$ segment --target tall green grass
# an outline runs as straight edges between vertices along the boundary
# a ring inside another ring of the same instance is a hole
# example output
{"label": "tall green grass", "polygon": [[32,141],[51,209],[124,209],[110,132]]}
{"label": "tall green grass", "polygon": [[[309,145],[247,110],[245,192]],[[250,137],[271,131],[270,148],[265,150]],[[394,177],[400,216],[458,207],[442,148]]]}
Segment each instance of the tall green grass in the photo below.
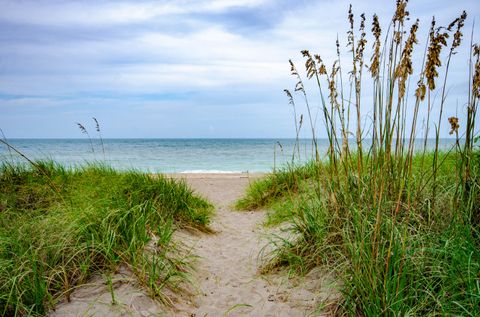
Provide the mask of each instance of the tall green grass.
{"label": "tall green grass", "polygon": [[[265,205],[277,204],[277,220],[284,220],[290,214],[295,240],[281,240],[268,267],[287,264],[304,272],[315,266],[322,266],[336,273],[342,298],[330,310],[342,315],[457,315],[480,316],[480,151],[474,142],[478,135],[476,124],[478,102],[480,98],[480,47],[470,39],[469,71],[465,75],[468,85],[463,109],[457,109],[466,116],[444,119],[443,114],[447,101],[449,67],[463,41],[463,29],[467,16],[465,12],[446,26],[439,26],[432,20],[423,61],[412,58],[418,40],[419,20],[410,20],[406,1],[398,0],[386,33],[381,29],[380,18],[374,14],[371,27],[373,43],[371,56],[367,58],[367,22],[364,14],[359,17],[358,34],[352,7],[348,13],[347,45],[351,59],[347,68],[340,50],[342,46],[337,39],[337,56],[329,73],[321,57],[304,50],[306,77],[313,80],[318,88],[322,118],[329,145],[325,158],[319,158],[318,147],[308,167],[290,167],[252,185],[238,206],[244,208],[258,208]],[[306,103],[306,110],[310,113],[309,99],[301,73],[290,60],[292,74],[297,81],[295,90]],[[443,152],[440,148],[440,135],[446,125],[455,139],[455,145]],[[371,103],[365,103],[363,88],[368,80],[373,90]],[[435,140],[433,148],[427,148],[427,138],[433,133]],[[409,90],[410,82],[417,83],[414,93]],[[289,211],[279,209],[278,200],[289,202],[280,206]],[[294,97],[287,89],[290,104]],[[319,132],[315,131],[311,134],[314,141]],[[420,106],[427,110],[424,118]],[[354,144],[347,139],[353,135]],[[342,77],[348,73],[349,80]],[[425,123],[421,131],[420,122]]]}
{"label": "tall green grass", "polygon": [[54,306],[57,300],[66,297],[68,301],[71,293],[77,285],[84,283],[96,272],[113,272],[121,265],[127,266],[150,292],[151,296],[163,300],[162,290],[164,286],[177,287],[178,283],[188,278],[188,261],[175,253],[175,246],[172,242],[172,234],[176,227],[189,227],[206,230],[213,208],[207,201],[194,195],[184,182],[166,178],[161,175],[153,176],[134,171],[118,172],[108,167],[96,164],[72,169],[67,169],[52,162],[34,162],[33,166],[3,163],[0,167],[0,316],[43,315]]}

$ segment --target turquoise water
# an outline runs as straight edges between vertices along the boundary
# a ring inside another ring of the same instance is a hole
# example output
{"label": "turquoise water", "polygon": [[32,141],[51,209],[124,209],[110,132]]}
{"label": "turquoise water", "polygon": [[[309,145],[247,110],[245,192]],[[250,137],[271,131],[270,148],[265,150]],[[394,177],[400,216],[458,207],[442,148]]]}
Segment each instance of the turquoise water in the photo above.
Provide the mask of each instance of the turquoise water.
{"label": "turquoise water", "polygon": [[[108,139],[104,140],[105,156],[99,139],[92,140],[93,149],[88,139],[12,139],[8,141],[30,159],[51,159],[67,166],[75,166],[94,161],[102,161],[115,168],[125,170],[134,168],[143,171],[172,173],[191,172],[195,173],[206,172],[267,172],[272,170],[274,165],[274,145],[276,149],[275,162],[277,166],[284,164],[291,159],[295,139]],[[310,141],[302,140],[302,157],[310,156],[311,152],[304,154],[311,150]],[[0,159],[5,160],[13,160],[6,147],[0,145]],[[19,157],[13,154],[15,160],[19,160]],[[281,144],[282,148],[277,143]]]}
{"label": "turquoise water", "polygon": [[[104,140],[105,156],[100,141],[96,139],[92,140],[93,148],[88,139],[9,139],[11,144],[32,160],[41,159],[51,159],[69,167],[81,165],[93,161],[100,161],[120,170],[135,169],[148,172],[180,173],[185,172],[195,173],[206,172],[271,172],[274,166],[278,167],[291,161],[295,139],[108,139]],[[301,157],[302,161],[312,157],[311,140],[301,140]],[[0,145],[0,161],[22,160],[19,156],[9,152],[5,146]],[[319,140],[320,155],[325,155],[328,145],[327,140]],[[448,148],[454,140],[444,139],[442,143],[442,148]]]}

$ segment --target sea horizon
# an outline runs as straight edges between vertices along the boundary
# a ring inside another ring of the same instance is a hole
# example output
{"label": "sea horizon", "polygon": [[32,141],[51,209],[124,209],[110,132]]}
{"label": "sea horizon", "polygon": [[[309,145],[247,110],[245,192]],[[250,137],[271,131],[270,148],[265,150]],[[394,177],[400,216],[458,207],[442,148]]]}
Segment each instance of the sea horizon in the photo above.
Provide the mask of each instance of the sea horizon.
{"label": "sea horizon", "polygon": [[[135,170],[154,173],[222,173],[271,172],[275,169],[281,168],[292,162],[300,164],[313,159],[312,139],[303,138],[299,139],[300,149],[295,151],[295,157],[293,157],[295,138],[89,138],[10,138],[6,140],[18,150],[32,160],[51,160],[68,168],[73,168],[90,164],[94,162],[101,163],[119,170]],[[0,146],[0,162],[20,162],[26,161],[13,151],[9,151],[6,146]],[[317,143],[321,157],[325,157],[328,149],[328,139],[320,138]],[[455,139],[445,138],[440,140],[441,149],[445,149],[454,144]],[[427,147],[431,149],[435,139],[429,139]],[[355,140],[349,138],[349,143],[355,146]],[[417,144],[423,144],[423,140],[418,139]]]}

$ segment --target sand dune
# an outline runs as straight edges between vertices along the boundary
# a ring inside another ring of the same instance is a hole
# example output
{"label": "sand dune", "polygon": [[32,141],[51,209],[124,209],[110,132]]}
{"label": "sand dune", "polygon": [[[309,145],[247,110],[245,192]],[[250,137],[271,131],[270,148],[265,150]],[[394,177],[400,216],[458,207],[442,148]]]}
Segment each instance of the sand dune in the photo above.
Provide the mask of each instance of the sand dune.
{"label": "sand dune", "polygon": [[192,290],[193,295],[172,294],[173,308],[168,308],[149,298],[127,271],[120,272],[113,277],[116,299],[119,304],[112,305],[110,292],[103,279],[98,277],[88,285],[81,287],[72,294],[72,301],[60,303],[50,316],[188,316],[192,317],[217,316],[300,316],[323,315],[315,310],[318,306],[318,301],[334,297],[332,279],[318,271],[314,271],[303,278],[288,278],[285,272],[278,272],[274,274],[259,274],[259,256],[262,247],[267,243],[266,236],[273,230],[267,230],[261,226],[265,214],[261,211],[252,212],[234,211],[229,207],[244,191],[250,181],[260,175],[236,174],[180,174],[172,177],[185,178],[193,189],[213,202],[216,207],[216,214],[212,224],[215,234],[193,233],[179,230],[174,238],[190,247],[193,253],[199,256],[194,274],[196,284]]}

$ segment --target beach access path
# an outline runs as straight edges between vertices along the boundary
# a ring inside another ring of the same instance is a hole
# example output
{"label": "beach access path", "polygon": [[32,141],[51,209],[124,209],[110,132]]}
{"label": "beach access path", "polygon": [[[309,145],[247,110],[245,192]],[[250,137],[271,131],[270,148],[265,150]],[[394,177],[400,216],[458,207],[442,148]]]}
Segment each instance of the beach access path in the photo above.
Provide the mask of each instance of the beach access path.
{"label": "beach access path", "polygon": [[215,233],[192,232],[183,230],[177,231],[174,238],[190,249],[192,254],[196,256],[193,275],[194,286],[190,288],[192,294],[170,294],[174,308],[166,309],[128,281],[128,273],[119,272],[115,278],[124,282],[114,284],[118,303],[114,306],[110,305],[110,292],[104,284],[95,286],[95,281],[88,286],[80,288],[73,293],[71,303],[61,303],[51,316],[186,316],[191,317],[242,316],[317,316],[324,315],[319,309],[319,301],[333,299],[332,279],[321,272],[314,270],[304,277],[289,276],[285,270],[264,274],[260,274],[262,249],[266,246],[272,234],[283,234],[278,228],[265,228],[262,224],[265,218],[265,211],[238,211],[231,209],[234,202],[243,195],[249,183],[262,175],[243,173],[241,174],[177,174],[169,176],[176,178],[182,178],[200,195],[210,200],[215,206],[215,213],[211,226]]}
{"label": "beach access path", "polygon": [[234,202],[243,195],[249,183],[262,175],[242,174],[192,174],[184,176],[189,185],[198,193],[211,201],[217,208],[211,226],[216,233],[188,237],[182,233],[182,239],[195,247],[193,253],[200,257],[196,266],[200,293],[189,306],[181,305],[178,316],[303,316],[314,315],[320,299],[326,295],[316,293],[322,288],[320,284],[325,281],[324,276],[318,272],[313,272],[305,278],[288,278],[286,272],[271,274],[260,274],[261,254],[262,249],[268,242],[269,235],[274,229],[266,230],[262,224],[265,218],[265,211],[236,211],[231,209]]}

